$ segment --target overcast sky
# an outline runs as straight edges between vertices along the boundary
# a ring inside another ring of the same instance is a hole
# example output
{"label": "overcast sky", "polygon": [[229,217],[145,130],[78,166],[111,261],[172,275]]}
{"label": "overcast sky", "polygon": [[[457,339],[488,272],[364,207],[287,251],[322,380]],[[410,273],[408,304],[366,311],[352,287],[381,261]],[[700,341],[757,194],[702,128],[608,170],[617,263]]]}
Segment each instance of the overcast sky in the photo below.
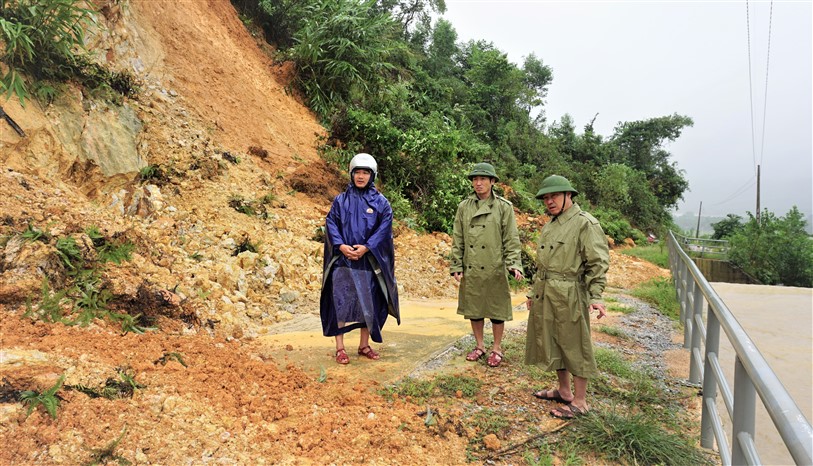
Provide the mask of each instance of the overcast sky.
{"label": "overcast sky", "polygon": [[[680,139],[666,147],[691,185],[676,213],[697,212],[702,201],[702,215],[743,214],[756,211],[756,166],[761,165],[761,208],[783,216],[794,204],[807,215],[813,213],[812,94],[811,57],[813,2],[771,2],[649,1],[574,1],[446,0],[447,12],[443,15],[456,29],[459,41],[486,39],[508,55],[510,61],[519,64],[531,52],[554,70],[544,110],[550,123],[566,114],[572,115],[579,134],[597,113],[594,128],[608,138],[618,122],[642,120],[676,113],[693,118],[694,126],[685,129]],[[750,29],[750,78],[749,73],[749,25]],[[770,56],[767,50],[770,24]]]}

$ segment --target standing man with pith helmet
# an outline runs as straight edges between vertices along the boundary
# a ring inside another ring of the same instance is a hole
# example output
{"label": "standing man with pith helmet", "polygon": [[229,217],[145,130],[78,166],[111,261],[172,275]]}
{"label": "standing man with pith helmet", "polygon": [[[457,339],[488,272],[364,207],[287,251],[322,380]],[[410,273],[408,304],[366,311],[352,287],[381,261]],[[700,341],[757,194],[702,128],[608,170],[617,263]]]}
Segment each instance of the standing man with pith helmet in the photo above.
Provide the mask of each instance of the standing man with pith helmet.
{"label": "standing man with pith helmet", "polygon": [[544,370],[557,370],[558,388],[538,391],[533,394],[539,399],[555,401],[564,404],[550,411],[554,417],[569,419],[588,412],[589,408],[586,398],[588,380],[598,375],[592,344],[590,328],[590,312],[597,311],[598,320],[607,314],[601,296],[606,284],[606,275],[609,265],[609,252],[606,237],[598,221],[572,200],[579,193],[565,177],[553,175],[544,179],[536,197],[542,200],[551,219],[541,230],[536,260],[537,270],[527,304],[530,311],[527,330],[525,363],[537,366]]}
{"label": "standing man with pith helmet", "polygon": [[504,358],[501,343],[506,321],[513,319],[508,277],[510,273],[517,280],[522,280],[521,248],[512,203],[493,193],[493,186],[498,180],[494,167],[488,163],[477,163],[469,174],[474,193],[459,204],[454,222],[450,272],[460,284],[459,289],[458,313],[470,320],[476,346],[465,358],[469,361],[476,361],[486,354],[484,343],[484,327],[486,317],[492,322],[493,344],[486,363],[491,367],[498,367]]}

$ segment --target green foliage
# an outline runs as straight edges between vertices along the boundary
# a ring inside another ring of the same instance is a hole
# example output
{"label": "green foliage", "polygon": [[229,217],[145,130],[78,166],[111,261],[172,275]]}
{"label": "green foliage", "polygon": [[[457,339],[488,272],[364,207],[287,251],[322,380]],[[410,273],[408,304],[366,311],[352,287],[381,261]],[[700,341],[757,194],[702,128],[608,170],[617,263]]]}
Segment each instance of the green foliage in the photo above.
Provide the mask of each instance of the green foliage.
{"label": "green foliage", "polygon": [[52,419],[56,419],[60,400],[56,393],[63,385],[66,375],[62,374],[53,386],[41,393],[31,390],[24,391],[20,395],[20,399],[23,404],[28,406],[26,416],[29,416],[38,406],[42,406]]}
{"label": "green foliage", "polygon": [[434,380],[434,384],[439,390],[443,394],[447,396],[456,396],[457,392],[460,391],[462,396],[469,397],[476,395],[482,385],[482,381],[479,379],[462,375],[439,375]]}
{"label": "green foliage", "polygon": [[743,228],[742,217],[734,214],[728,214],[725,219],[718,222],[710,224],[714,230],[714,232],[711,239],[728,239]]}
{"label": "green foliage", "polygon": [[124,437],[127,431],[126,425],[122,430],[121,434],[102,448],[92,449],[91,453],[92,453],[90,461],[86,464],[87,466],[106,465],[110,462],[115,461],[121,466],[128,466],[132,463],[122,456],[114,452]]}
{"label": "green foliage", "polygon": [[658,277],[642,283],[635,287],[632,293],[635,297],[639,298],[655,306],[665,315],[675,321],[679,320],[680,314],[680,308],[676,296],[676,291],[673,283],[669,278]]}
{"label": "green foliage", "polygon": [[21,232],[21,237],[27,241],[39,241],[48,242],[51,238],[49,234],[45,232],[30,224],[28,224],[25,231]]}
{"label": "green foliage", "polygon": [[392,398],[395,394],[402,397],[408,397],[417,402],[421,402],[432,396],[435,388],[434,382],[430,380],[418,379],[408,377],[403,379],[396,384],[385,388],[381,391],[382,395]]}
{"label": "green foliage", "polygon": [[251,216],[255,216],[256,212],[252,202],[245,199],[241,196],[237,195],[232,195],[228,201],[228,205],[237,211],[246,215]]}
{"label": "green foliage", "polygon": [[120,323],[122,332],[122,334],[131,333],[138,334],[142,334],[148,331],[152,331],[156,330],[156,327],[148,326],[142,323],[142,314],[132,315],[125,313],[108,312],[106,315],[111,321]]}
{"label": "green foliage", "polygon": [[108,262],[112,262],[119,265],[123,262],[132,260],[132,256],[135,246],[132,242],[115,239],[109,240],[96,230],[96,236],[89,231],[86,231],[93,241],[96,249],[98,260],[103,263]]}
{"label": "green foliage", "polygon": [[618,210],[608,209],[601,207],[593,208],[591,213],[600,223],[604,232],[614,240],[618,244],[623,243],[626,238],[630,238],[637,242],[641,242],[645,241],[645,237],[641,231],[632,227],[629,222]]}
{"label": "green foliage", "polygon": [[23,316],[36,320],[40,320],[52,323],[64,321],[63,312],[63,303],[65,305],[67,290],[63,290],[56,292],[51,291],[47,277],[44,276],[41,287],[41,298],[35,311],[30,299],[27,299],[27,309]]}
{"label": "green foliage", "polygon": [[255,253],[259,252],[258,251],[258,244],[253,243],[249,236],[243,236],[240,241],[236,246],[233,252],[232,251],[232,256],[236,256],[243,252],[247,251]]}
{"label": "green foliage", "polygon": [[479,443],[487,434],[494,434],[499,437],[503,435],[502,433],[511,426],[511,420],[505,417],[502,413],[490,408],[485,408],[475,413],[472,417],[471,421],[473,425],[478,431],[474,441]]}
{"label": "green foliage", "polygon": [[304,93],[311,108],[325,118],[337,104],[350,102],[355,95],[377,91],[383,82],[383,78],[396,68],[390,60],[404,47],[400,41],[395,40],[399,34],[399,28],[389,15],[381,12],[376,6],[375,0],[356,1],[352,0],[316,0],[303,6],[298,30],[293,34],[294,44],[286,53],[286,57],[293,61],[297,69],[295,83]]}
{"label": "green foliage", "polygon": [[276,43],[284,58],[294,61],[297,71],[294,85],[301,90],[312,109],[326,122],[330,133],[322,152],[325,158],[342,166],[357,152],[372,153],[379,163],[378,186],[383,188],[394,209],[394,217],[412,228],[450,232],[457,203],[471,190],[465,175],[468,163],[491,161],[503,176],[509,198],[520,211],[540,213],[543,207],[533,197],[541,181],[550,174],[564,175],[581,190],[580,202],[586,206],[591,203],[616,214],[607,227],[618,242],[629,236],[637,241],[645,239],[642,230],[656,230],[670,219],[669,211],[688,187],[682,172],[671,162],[663,144],[679,137],[683,128],[694,123],[688,117],[673,115],[619,124],[610,139],[597,134],[591,120],[578,135],[572,118],[567,115],[546,127],[544,100],[553,78],[552,70],[532,53],[519,66],[509,61],[506,54],[487,41],[475,40],[460,44],[452,23],[442,19],[431,25],[431,11],[444,11],[442,0],[321,0],[303,3],[290,0],[232,0],[239,10],[263,26],[267,39]]}
{"label": "green foliage", "polygon": [[97,387],[90,387],[82,385],[65,385],[65,390],[71,390],[80,392],[92,398],[103,398],[112,400],[116,399],[131,398],[133,397],[135,390],[147,387],[135,381],[132,371],[128,368],[116,368],[118,379],[110,377],[106,379],[104,385]]}
{"label": "green foliage", "polygon": [[184,367],[188,367],[186,363],[184,362],[182,354],[177,352],[166,352],[159,358],[153,364],[159,364],[164,365],[171,360],[175,360]]}
{"label": "green foliage", "polygon": [[83,258],[74,238],[72,237],[63,237],[56,240],[56,251],[65,266],[72,270],[82,266]]}
{"label": "green foliage", "polygon": [[572,426],[572,432],[576,439],[571,443],[582,451],[600,455],[612,463],[620,462],[632,464],[653,464],[690,465],[710,464],[709,459],[699,450],[692,446],[692,441],[680,434],[667,431],[654,419],[643,413],[639,413],[629,410],[594,412],[582,417]]}
{"label": "green foliage", "polygon": [[[100,266],[106,262],[120,263],[125,260],[130,260],[134,245],[130,242],[113,239],[109,241],[94,225],[84,230],[91,240],[97,253],[97,260],[87,262],[83,257],[75,238],[70,236],[57,238],[55,245],[56,254],[68,270],[69,282],[65,288],[56,292],[51,291],[47,277],[43,278],[41,290],[42,296],[35,307],[28,298],[24,317],[51,323],[61,322],[66,325],[88,326],[94,319],[108,319],[121,325],[123,333],[143,333],[154,328],[143,325],[140,315],[133,316],[109,311],[108,304],[113,297],[109,289],[104,288]],[[44,239],[44,235],[36,229],[29,228],[31,238]]]}
{"label": "green foliage", "polygon": [[626,340],[630,338],[624,331],[618,328],[605,325],[599,325],[596,329],[596,331],[612,336]]}
{"label": "green foliage", "polygon": [[813,243],[805,230],[806,222],[801,212],[795,206],[783,217],[779,217],[765,209],[760,217],[759,221],[750,213],[748,221],[730,237],[729,260],[765,284],[783,284],[788,286],[813,287]]}
{"label": "green foliage", "polygon": [[638,246],[633,248],[623,249],[619,251],[622,254],[637,257],[645,260],[662,268],[669,269],[669,258],[668,251],[663,244],[652,244],[654,245]]}
{"label": "green foliage", "polygon": [[138,177],[140,182],[149,182],[157,180],[163,180],[167,177],[164,172],[159,165],[155,164],[150,164],[140,169]]}
{"label": "green foliage", "polygon": [[0,89],[6,93],[6,99],[15,94],[22,106],[30,96],[32,88],[38,96],[51,100],[57,90],[49,82],[65,82],[72,79],[98,93],[108,90],[120,95],[131,96],[136,92],[136,86],[131,74],[113,72],[92,61],[80,52],[84,49],[84,29],[92,23],[92,11],[75,0],[1,0],[0,5],[0,42],[5,46],[0,59],[7,67],[7,71],[0,81]]}

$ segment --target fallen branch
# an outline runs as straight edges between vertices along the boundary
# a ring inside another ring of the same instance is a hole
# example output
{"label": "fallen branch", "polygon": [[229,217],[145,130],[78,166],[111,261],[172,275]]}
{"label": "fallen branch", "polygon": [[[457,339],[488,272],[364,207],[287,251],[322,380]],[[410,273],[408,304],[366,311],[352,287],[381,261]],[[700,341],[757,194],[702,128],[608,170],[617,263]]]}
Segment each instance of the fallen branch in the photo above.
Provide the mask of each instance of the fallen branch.
{"label": "fallen branch", "polygon": [[530,437],[521,442],[509,446],[496,452],[489,454],[482,458],[483,461],[492,460],[515,453],[519,448],[544,437],[559,431],[570,425],[574,421],[569,421],[564,423],[552,430],[543,432],[539,434]]}

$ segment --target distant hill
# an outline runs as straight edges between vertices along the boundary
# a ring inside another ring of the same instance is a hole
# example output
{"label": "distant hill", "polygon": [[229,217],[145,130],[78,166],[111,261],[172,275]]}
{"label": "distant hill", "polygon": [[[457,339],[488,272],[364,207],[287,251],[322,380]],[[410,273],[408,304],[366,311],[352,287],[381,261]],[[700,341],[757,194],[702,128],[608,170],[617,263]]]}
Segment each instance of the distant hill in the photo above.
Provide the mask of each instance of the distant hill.
{"label": "distant hill", "polygon": [[[692,212],[686,212],[679,215],[673,215],[673,220],[680,229],[694,236],[698,226],[698,218],[696,213]],[[713,234],[714,230],[712,224],[716,223],[726,218],[726,216],[700,216],[699,232],[700,236]],[[806,217],[806,231],[813,236],[813,215],[809,214]],[[784,215],[788,212],[776,213],[778,215]],[[748,215],[741,215],[744,221]]]}

